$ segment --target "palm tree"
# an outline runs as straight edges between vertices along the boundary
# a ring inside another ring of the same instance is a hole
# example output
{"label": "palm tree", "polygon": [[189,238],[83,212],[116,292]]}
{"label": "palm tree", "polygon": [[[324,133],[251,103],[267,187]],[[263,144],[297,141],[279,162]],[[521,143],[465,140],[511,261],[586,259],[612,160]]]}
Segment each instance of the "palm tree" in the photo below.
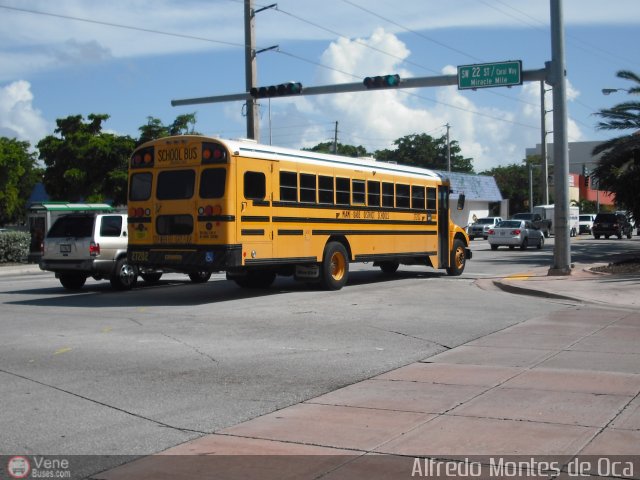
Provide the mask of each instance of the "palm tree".
{"label": "palm tree", "polygon": [[[598,130],[633,130],[630,134],[617,137],[606,141],[594,148],[593,155],[602,154],[598,164],[593,173],[597,178],[601,187],[613,193],[618,206],[631,212],[635,220],[640,220],[640,196],[637,191],[640,184],[640,101],[627,101],[608,109],[603,109],[595,114],[603,119],[597,125]],[[617,77],[635,82],[634,86],[625,90],[631,95],[640,95],[640,77],[631,71],[622,70],[617,73]]]}

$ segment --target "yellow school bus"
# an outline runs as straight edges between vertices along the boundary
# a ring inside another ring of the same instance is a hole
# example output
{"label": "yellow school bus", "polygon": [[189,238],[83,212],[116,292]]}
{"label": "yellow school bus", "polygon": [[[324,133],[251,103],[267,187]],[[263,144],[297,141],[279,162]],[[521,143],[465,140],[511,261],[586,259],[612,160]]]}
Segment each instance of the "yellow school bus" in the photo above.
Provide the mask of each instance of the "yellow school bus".
{"label": "yellow school bus", "polygon": [[395,273],[400,264],[423,265],[447,271],[449,275],[461,275],[471,254],[466,233],[449,218],[449,180],[429,170],[377,161],[371,158],[355,158],[268,146],[248,140],[226,140],[204,136],[186,135],[158,139],[144,144],[135,150],[130,160],[128,203],[128,259],[134,266],[187,273],[194,280],[221,271],[243,288],[265,288],[272,284],[277,275],[293,275],[296,279],[320,282],[325,289],[338,290],[346,284],[351,262],[371,262],[387,274]]}

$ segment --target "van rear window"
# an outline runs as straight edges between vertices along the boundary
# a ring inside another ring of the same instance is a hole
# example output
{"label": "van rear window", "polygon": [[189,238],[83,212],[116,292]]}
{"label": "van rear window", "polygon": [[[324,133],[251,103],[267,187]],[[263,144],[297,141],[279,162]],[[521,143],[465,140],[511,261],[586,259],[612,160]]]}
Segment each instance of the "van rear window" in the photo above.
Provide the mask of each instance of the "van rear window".
{"label": "van rear window", "polygon": [[95,217],[91,216],[80,216],[74,215],[72,216],[64,216],[57,219],[47,234],[47,238],[61,238],[72,237],[76,238],[83,237],[91,237],[93,232],[93,228]]}

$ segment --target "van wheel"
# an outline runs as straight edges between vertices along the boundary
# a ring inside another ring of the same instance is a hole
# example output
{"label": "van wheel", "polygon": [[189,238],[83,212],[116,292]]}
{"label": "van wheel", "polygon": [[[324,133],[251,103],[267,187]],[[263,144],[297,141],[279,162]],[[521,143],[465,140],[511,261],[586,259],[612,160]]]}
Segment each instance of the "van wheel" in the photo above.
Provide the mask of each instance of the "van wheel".
{"label": "van wheel", "polygon": [[321,266],[321,282],[324,288],[328,290],[339,290],[346,284],[349,272],[349,262],[347,253],[345,248],[340,242],[330,242],[326,245]]}
{"label": "van wheel", "polygon": [[59,276],[59,280],[63,287],[69,290],[77,290],[81,289],[84,285],[87,277],[83,275],[77,274],[62,274]]}
{"label": "van wheel", "polygon": [[461,275],[463,273],[466,263],[465,248],[464,244],[460,239],[456,239],[453,244],[453,248],[451,252],[450,261],[450,266],[446,270],[448,275],[455,276]]}
{"label": "van wheel", "polygon": [[397,261],[384,261],[379,263],[380,268],[383,273],[389,275],[393,274],[398,270],[399,266],[399,262]]}
{"label": "van wheel", "polygon": [[196,272],[190,273],[188,275],[192,283],[205,283],[209,280],[211,276],[211,272],[201,271],[200,272]]}
{"label": "van wheel", "polygon": [[122,258],[117,261],[115,271],[110,280],[112,287],[118,290],[130,290],[136,285],[138,273],[135,267],[127,262],[126,258]]}

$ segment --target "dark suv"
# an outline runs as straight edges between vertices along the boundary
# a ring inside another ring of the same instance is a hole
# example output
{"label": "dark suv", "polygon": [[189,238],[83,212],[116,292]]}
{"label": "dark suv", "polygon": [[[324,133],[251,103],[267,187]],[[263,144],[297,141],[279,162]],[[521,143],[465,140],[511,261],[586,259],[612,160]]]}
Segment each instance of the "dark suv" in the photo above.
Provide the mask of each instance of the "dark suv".
{"label": "dark suv", "polygon": [[599,239],[602,234],[607,239],[611,236],[617,236],[620,240],[624,234],[629,240],[632,236],[632,227],[628,219],[624,214],[614,213],[598,213],[593,223],[592,232],[595,239]]}

